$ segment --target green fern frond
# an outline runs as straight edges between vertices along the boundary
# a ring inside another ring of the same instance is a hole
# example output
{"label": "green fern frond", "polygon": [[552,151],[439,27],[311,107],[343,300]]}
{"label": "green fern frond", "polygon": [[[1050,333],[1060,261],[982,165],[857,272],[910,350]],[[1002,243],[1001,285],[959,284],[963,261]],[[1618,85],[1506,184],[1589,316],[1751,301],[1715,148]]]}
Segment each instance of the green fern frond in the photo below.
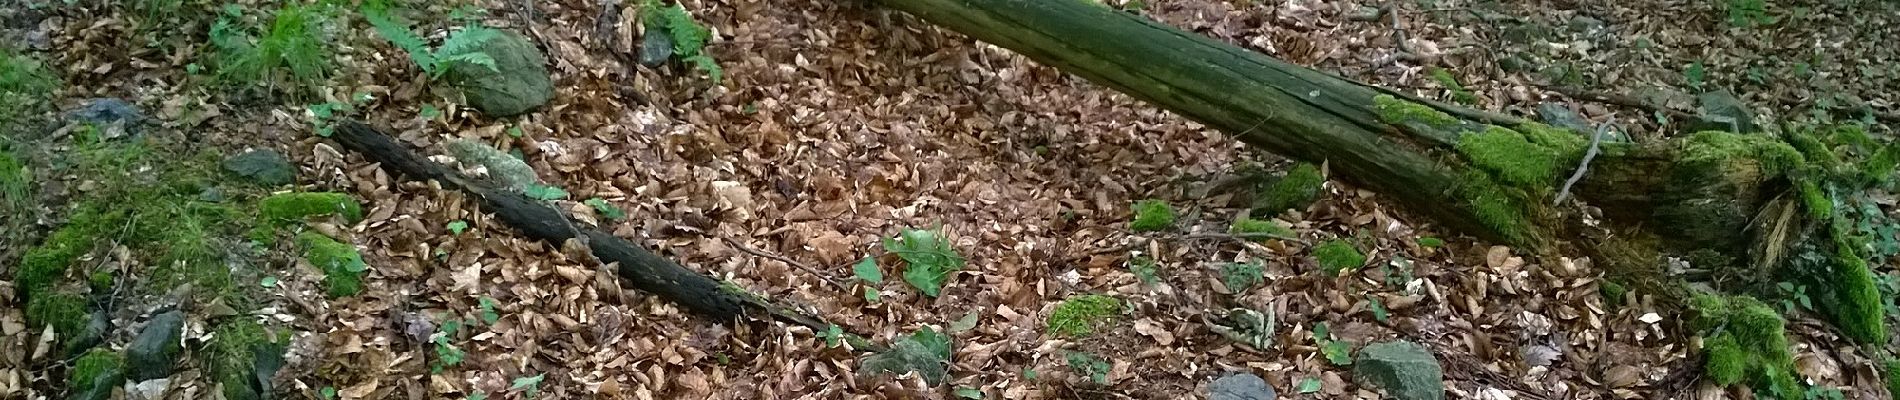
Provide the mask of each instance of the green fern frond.
{"label": "green fern frond", "polygon": [[700,54],[711,35],[710,29],[698,23],[682,5],[676,3],[670,6],[660,8],[656,16],[667,28],[669,36],[673,39],[675,53],[684,59]]}
{"label": "green fern frond", "polygon": [[701,54],[684,58],[682,61],[692,64],[699,70],[706,73],[716,86],[723,80],[723,68],[718,65],[714,59],[706,55]]}
{"label": "green fern frond", "polygon": [[436,64],[435,58],[424,40],[410,31],[406,24],[397,21],[389,13],[386,7],[380,7],[375,2],[365,4],[362,11],[365,17],[380,36],[408,54],[413,62],[420,68],[430,68]]}
{"label": "green fern frond", "polygon": [[498,68],[494,59],[489,54],[477,52],[473,53],[458,54],[439,59],[442,65],[449,65],[456,62],[463,62],[480,66],[485,67],[489,70],[498,72]]}

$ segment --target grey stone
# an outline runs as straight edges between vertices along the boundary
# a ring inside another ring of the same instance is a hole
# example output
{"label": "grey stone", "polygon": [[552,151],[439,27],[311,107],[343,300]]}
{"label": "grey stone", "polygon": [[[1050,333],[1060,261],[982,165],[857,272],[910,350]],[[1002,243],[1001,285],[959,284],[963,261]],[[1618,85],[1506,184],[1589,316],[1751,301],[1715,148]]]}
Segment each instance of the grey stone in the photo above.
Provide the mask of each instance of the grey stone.
{"label": "grey stone", "polygon": [[1277,393],[1274,388],[1259,376],[1249,373],[1242,373],[1225,376],[1214,381],[1208,386],[1210,400],[1273,400],[1277,398]]}
{"label": "grey stone", "polygon": [[1550,102],[1545,102],[1538,105],[1538,114],[1545,124],[1582,133],[1592,133],[1593,129],[1590,123],[1576,112],[1561,104]]}
{"label": "grey stone", "polygon": [[1753,121],[1753,114],[1749,106],[1734,94],[1726,91],[1713,91],[1698,95],[1697,100],[1700,115],[1688,125],[1694,130],[1717,130],[1741,133],[1756,132],[1760,130]]}
{"label": "grey stone", "polygon": [[155,316],[141,330],[125,351],[128,378],[134,382],[166,377],[173,373],[180,350],[180,337],[185,318],[183,313],[177,310],[173,310]]}
{"label": "grey stone", "polygon": [[458,63],[452,67],[450,81],[461,89],[469,105],[492,117],[507,117],[525,113],[545,104],[551,99],[553,87],[542,51],[526,38],[514,32],[504,31],[499,35],[484,43],[479,51],[489,55],[494,61],[494,69],[468,63]]}
{"label": "grey stone", "polygon": [[84,106],[67,113],[67,120],[77,123],[87,123],[97,125],[113,125],[121,127],[126,134],[133,136],[139,135],[143,124],[149,120],[137,106],[121,99],[115,98],[95,98],[87,100]]}
{"label": "grey stone", "polygon": [[663,24],[656,22],[651,22],[646,24],[639,55],[640,64],[650,67],[657,67],[672,57],[674,44],[672,37],[668,34]]}
{"label": "grey stone", "polygon": [[93,310],[89,316],[88,321],[83,330],[76,335],[68,345],[67,352],[73,355],[79,355],[102,343],[106,334],[111,328],[111,322],[105,310]]}
{"label": "grey stone", "polygon": [[274,186],[289,184],[293,182],[295,169],[284,155],[274,150],[262,149],[256,149],[234,156],[224,161],[223,166],[226,170],[265,185]]}
{"label": "grey stone", "polygon": [[1442,370],[1434,355],[1422,346],[1408,341],[1394,341],[1371,344],[1361,349],[1354,361],[1354,377],[1362,384],[1381,388],[1392,398],[1400,400],[1440,400],[1444,398],[1444,386]]}

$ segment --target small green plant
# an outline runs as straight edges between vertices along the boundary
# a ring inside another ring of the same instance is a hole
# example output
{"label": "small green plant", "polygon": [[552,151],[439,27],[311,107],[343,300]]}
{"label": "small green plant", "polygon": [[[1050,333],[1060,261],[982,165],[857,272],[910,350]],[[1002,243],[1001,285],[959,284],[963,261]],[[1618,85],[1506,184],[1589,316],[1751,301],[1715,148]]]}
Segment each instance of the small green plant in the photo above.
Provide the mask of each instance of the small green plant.
{"label": "small green plant", "polygon": [[1843,392],[1835,388],[1819,386],[1810,386],[1804,391],[1803,400],[1843,400],[1844,396]]}
{"label": "small green plant", "polygon": [[1443,247],[1445,243],[1442,239],[1434,237],[1421,237],[1416,239],[1416,243],[1420,246],[1425,248],[1432,249]]}
{"label": "small green plant", "polygon": [[1381,299],[1371,295],[1367,295],[1366,298],[1368,300],[1369,308],[1375,320],[1379,322],[1387,322],[1389,315],[1389,311],[1384,305]]}
{"label": "small green plant", "polygon": [[844,333],[841,327],[835,324],[829,324],[825,331],[817,332],[816,335],[825,341],[827,348],[834,348],[839,346],[843,343]]}
{"label": "small green plant", "polygon": [[1381,271],[1386,284],[1392,286],[1403,287],[1408,283],[1415,279],[1413,272],[1413,261],[1407,258],[1400,256],[1394,256],[1389,262],[1381,264]]}
{"label": "small green plant", "polygon": [[305,258],[310,264],[319,268],[325,274],[323,282],[329,296],[335,298],[353,296],[361,292],[362,288],[361,278],[368,267],[357,250],[353,245],[341,242],[313,231],[308,231],[297,235],[297,241],[305,250]]}
{"label": "small green plant", "polygon": [[209,36],[218,57],[218,74],[220,78],[236,85],[250,85],[261,84],[268,86],[294,84],[306,89],[318,87],[328,75],[330,55],[324,31],[333,11],[327,4],[289,4],[275,11],[270,24],[255,32],[240,26],[244,17],[242,7],[232,3],[225,6],[220,17],[212,26]]}
{"label": "small green plant", "polygon": [[706,74],[716,85],[723,80],[723,70],[712,57],[704,53],[704,47],[711,37],[711,30],[694,19],[690,13],[680,4],[676,2],[665,6],[659,0],[647,0],[643,3],[641,15],[650,35],[656,29],[668,36],[672,45],[672,56]]}
{"label": "small green plant", "polygon": [[1161,200],[1150,199],[1136,202],[1133,206],[1134,216],[1130,226],[1131,230],[1137,232],[1146,232],[1166,230],[1172,226],[1175,220],[1175,212],[1169,204]]}
{"label": "small green plant", "polygon": [[481,296],[479,300],[480,316],[483,323],[487,325],[492,325],[499,321],[500,315],[497,310],[497,300],[487,296]]}
{"label": "small green plant", "polygon": [[610,220],[624,220],[627,216],[623,210],[601,198],[595,197],[587,200],[583,202],[597,211],[601,216]]}
{"label": "small green plant", "polygon": [[454,235],[461,235],[468,227],[468,222],[464,220],[455,220],[447,223],[445,227],[448,230]]}
{"label": "small green plant", "polygon": [[484,44],[500,36],[501,31],[472,24],[449,34],[442,43],[431,50],[424,39],[414,34],[405,23],[398,21],[389,6],[380,1],[368,1],[362,7],[362,13],[379,35],[406,52],[415,64],[432,79],[439,79],[459,65],[474,65],[497,71],[496,63],[492,56],[480,50]]}
{"label": "small green plant", "polygon": [[533,376],[517,378],[513,380],[509,390],[514,391],[523,391],[526,398],[532,399],[538,396],[540,383],[545,379],[545,373]]}
{"label": "small green plant", "polygon": [[1448,69],[1437,67],[1431,67],[1429,73],[1432,78],[1451,94],[1452,100],[1458,103],[1469,105],[1473,105],[1477,104],[1478,100],[1477,96],[1458,81]]}
{"label": "small green plant", "polygon": [[1133,257],[1129,263],[1129,270],[1142,283],[1148,285],[1153,285],[1159,282],[1157,263],[1152,258],[1146,257]]}
{"label": "small green plant", "polygon": [[867,257],[853,265],[853,272],[855,276],[866,284],[863,296],[867,302],[876,302],[880,299],[878,288],[882,283],[884,278],[881,269],[877,264],[875,258]]}
{"label": "small green plant", "polygon": [[1775,24],[1779,18],[1768,14],[1766,0],[1727,0],[1726,7],[1727,21],[1732,27],[1743,28],[1750,28]]}
{"label": "small green plant", "polygon": [[1613,281],[1604,280],[1599,282],[1599,288],[1600,294],[1603,298],[1605,305],[1611,308],[1617,308],[1622,304],[1628,291],[1624,285]]}
{"label": "small green plant", "polygon": [[539,200],[547,201],[560,200],[568,197],[569,193],[563,189],[557,186],[535,183],[530,184],[523,188],[522,193],[528,197]]}
{"label": "small green plant", "polygon": [[888,350],[867,356],[861,360],[860,373],[870,375],[885,373],[898,374],[909,372],[915,372],[927,382],[933,385],[940,384],[948,380],[949,376],[946,366],[953,354],[952,344],[949,337],[925,325],[904,339],[894,340]]}
{"label": "small green plant", "polygon": [[906,229],[895,238],[885,239],[884,246],[886,251],[896,254],[907,263],[903,275],[903,280],[929,297],[938,297],[942,286],[949,277],[964,266],[966,261],[959,256],[938,230]]}
{"label": "small green plant", "polygon": [[435,355],[431,367],[432,373],[439,374],[446,368],[460,364],[466,356],[465,352],[452,344],[451,340],[461,328],[461,322],[457,320],[451,320],[443,323],[438,329],[438,333],[432,339]]}
{"label": "small green plant", "polygon": [[1313,339],[1320,349],[1322,354],[1329,362],[1336,366],[1346,366],[1352,364],[1352,349],[1350,343],[1334,340],[1331,335],[1327,324],[1323,322],[1317,322],[1312,329]]}
{"label": "small green plant", "polygon": [[1684,77],[1690,87],[1700,90],[1703,86],[1706,78],[1706,74],[1703,62],[1697,61],[1686,66],[1684,70]]}
{"label": "small green plant", "polygon": [[37,109],[46,105],[45,99],[51,98],[50,93],[57,89],[58,81],[50,71],[39,61],[33,57],[17,54],[8,49],[0,47],[0,129],[5,129],[21,121]]}
{"label": "small green plant", "polygon": [[1296,387],[1297,387],[1296,391],[1301,394],[1307,394],[1319,392],[1323,387],[1323,383],[1319,378],[1311,377],[1305,377],[1300,380]]}
{"label": "small green plant", "polygon": [[1104,385],[1108,383],[1108,374],[1112,366],[1106,361],[1094,354],[1086,352],[1076,352],[1070,351],[1064,356],[1068,366],[1079,375],[1089,377],[1090,381],[1099,385]]}
{"label": "small green plant", "polygon": [[1346,239],[1333,239],[1321,244],[1313,249],[1312,253],[1324,272],[1328,275],[1337,277],[1348,271],[1362,266],[1366,261],[1365,256]]}
{"label": "small green plant", "polygon": [[358,105],[372,99],[368,93],[358,93],[346,101],[335,101],[313,104],[306,107],[311,119],[312,132],[321,137],[330,137],[334,132],[334,123],[339,113],[346,115],[355,113]]}
{"label": "small green plant", "polygon": [[954,390],[953,394],[959,398],[968,399],[979,400],[983,399],[984,393],[980,389],[968,387],[959,387]]}
{"label": "small green plant", "polygon": [[1233,293],[1241,293],[1258,285],[1265,282],[1263,266],[1256,263],[1228,263],[1223,265],[1220,271],[1223,284]]}
{"label": "small green plant", "polygon": [[1814,308],[1812,301],[1807,293],[1807,286],[1784,281],[1777,283],[1777,287],[1780,291],[1783,298],[1781,301],[1783,313],[1791,314],[1799,310],[1813,310]]}
{"label": "small green plant", "polygon": [[1890,359],[1885,364],[1885,378],[1890,395],[1900,396],[1900,359]]}
{"label": "small green plant", "polygon": [[1047,331],[1052,334],[1070,337],[1084,337],[1090,335],[1098,327],[1123,311],[1123,303],[1112,296],[1090,294],[1069,297],[1056,307],[1047,318]]}

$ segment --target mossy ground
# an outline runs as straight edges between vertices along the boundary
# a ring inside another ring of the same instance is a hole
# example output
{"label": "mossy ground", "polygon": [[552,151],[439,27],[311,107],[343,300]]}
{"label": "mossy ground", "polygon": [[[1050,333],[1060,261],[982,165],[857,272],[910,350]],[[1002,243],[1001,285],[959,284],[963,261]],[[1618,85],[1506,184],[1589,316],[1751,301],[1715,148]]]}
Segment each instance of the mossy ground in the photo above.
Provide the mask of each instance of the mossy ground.
{"label": "mossy ground", "polygon": [[[1251,234],[1266,234],[1291,237],[1295,235],[1290,228],[1282,226],[1274,222],[1265,220],[1257,220],[1243,217],[1235,220],[1230,226],[1229,233],[1238,235]],[[1264,241],[1270,238],[1258,238],[1257,240]]]}
{"label": "mossy ground", "polygon": [[1122,312],[1123,306],[1120,300],[1110,296],[1090,294],[1069,297],[1056,307],[1047,318],[1047,332],[1060,336],[1075,337],[1084,337],[1089,335],[1105,321]]}
{"label": "mossy ground", "polygon": [[202,360],[212,380],[222,384],[225,399],[255,399],[259,396],[253,389],[254,366],[256,362],[256,351],[260,349],[270,350],[280,345],[264,325],[252,320],[241,318],[219,321],[213,329],[213,337],[204,350]]}
{"label": "mossy ground", "polygon": [[1900,398],[1900,360],[1890,360],[1885,363],[1885,377],[1889,394],[1893,398]]}
{"label": "mossy ground", "polygon": [[1366,260],[1364,256],[1352,243],[1344,239],[1333,239],[1316,246],[1312,251],[1313,256],[1324,272],[1329,276],[1339,276],[1344,273],[1362,266]]}
{"label": "mossy ground", "polygon": [[361,277],[367,267],[360,254],[354,246],[347,243],[343,243],[315,232],[305,232],[297,235],[297,241],[304,252],[305,259],[323,271],[325,276],[323,281],[328,295],[333,298],[354,296],[362,290]]}
{"label": "mossy ground", "polygon": [[1150,199],[1136,202],[1133,206],[1134,217],[1130,224],[1130,229],[1137,232],[1161,231],[1172,227],[1176,217],[1173,209],[1166,201]]}
{"label": "mossy ground", "polygon": [[87,322],[89,314],[88,301],[84,295],[70,290],[52,289],[39,292],[29,298],[26,310],[28,325],[36,331],[50,325],[62,341],[70,338],[82,330]]}
{"label": "mossy ground", "polygon": [[1311,163],[1299,163],[1289,170],[1284,176],[1269,184],[1262,186],[1257,193],[1253,206],[1254,211],[1264,216],[1273,216],[1290,209],[1303,210],[1318,197],[1325,179],[1319,168]]}

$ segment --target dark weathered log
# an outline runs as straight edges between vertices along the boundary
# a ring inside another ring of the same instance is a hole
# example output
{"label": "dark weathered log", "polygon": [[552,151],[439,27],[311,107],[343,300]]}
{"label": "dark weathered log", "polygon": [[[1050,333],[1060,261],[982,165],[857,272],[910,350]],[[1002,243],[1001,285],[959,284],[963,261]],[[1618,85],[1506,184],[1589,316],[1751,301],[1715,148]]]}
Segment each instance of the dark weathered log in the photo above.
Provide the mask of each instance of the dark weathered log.
{"label": "dark weathered log", "polygon": [[[654,254],[629,241],[598,230],[577,227],[561,212],[518,193],[484,186],[413,152],[376,129],[360,122],[345,121],[331,138],[381,164],[384,168],[415,180],[434,180],[447,187],[467,192],[480,201],[484,209],[493,213],[508,225],[520,230],[526,235],[558,246],[570,239],[581,238],[601,262],[617,264],[619,275],[637,288],[678,304],[696,314],[719,321],[728,321],[740,316],[744,309],[756,301],[743,293],[722,287],[721,281],[687,269],[672,261]],[[807,318],[799,324],[823,326]]]}

